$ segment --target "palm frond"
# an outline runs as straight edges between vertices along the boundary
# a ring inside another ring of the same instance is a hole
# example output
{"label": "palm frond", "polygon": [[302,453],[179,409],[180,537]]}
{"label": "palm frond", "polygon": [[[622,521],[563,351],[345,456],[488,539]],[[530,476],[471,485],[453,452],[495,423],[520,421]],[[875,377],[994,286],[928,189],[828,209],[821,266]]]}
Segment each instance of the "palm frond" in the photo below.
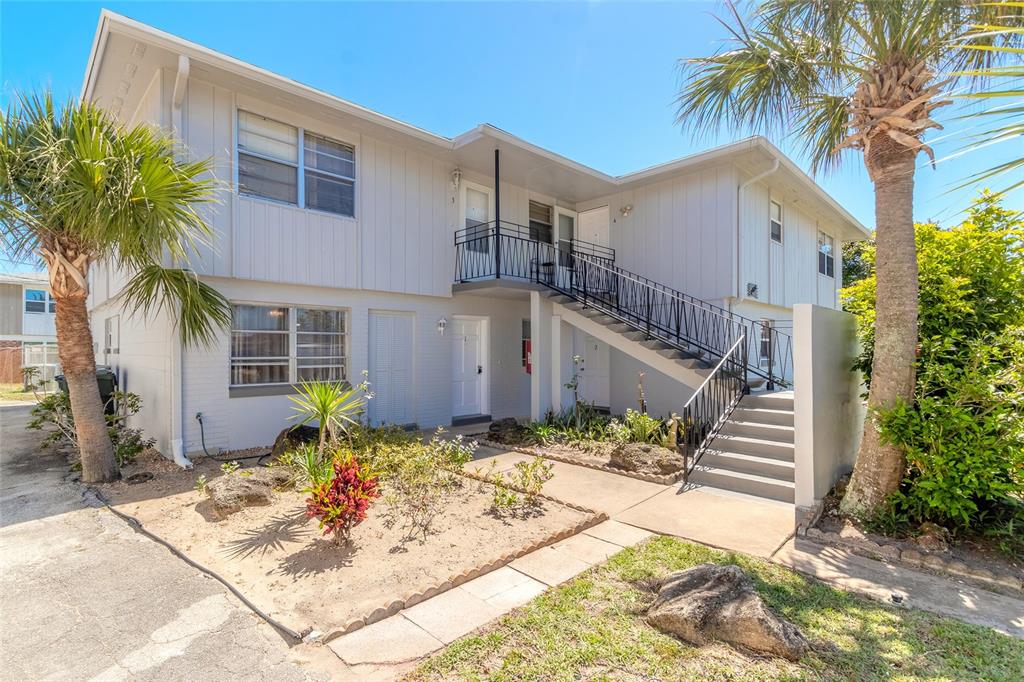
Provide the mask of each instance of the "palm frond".
{"label": "palm frond", "polygon": [[202,281],[193,272],[181,269],[165,268],[157,264],[150,264],[139,269],[126,285],[119,295],[124,307],[131,314],[149,315],[166,312],[178,328],[182,342],[187,345],[210,345],[216,340],[218,331],[229,328],[231,320],[231,305],[218,291]]}

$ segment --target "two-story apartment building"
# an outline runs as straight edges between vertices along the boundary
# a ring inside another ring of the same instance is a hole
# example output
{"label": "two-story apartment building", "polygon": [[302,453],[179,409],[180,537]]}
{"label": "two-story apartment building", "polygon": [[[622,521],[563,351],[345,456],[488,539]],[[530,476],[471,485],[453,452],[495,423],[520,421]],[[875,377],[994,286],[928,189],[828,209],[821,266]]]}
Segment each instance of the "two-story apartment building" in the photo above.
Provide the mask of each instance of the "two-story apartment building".
{"label": "two-story apartment building", "polygon": [[46,273],[25,272],[21,273],[0,273],[0,383],[23,383],[22,368],[33,367],[37,369],[36,382],[49,386],[58,370],[59,364],[57,353],[55,321],[56,302],[52,298]]}
{"label": "two-story apartment building", "polygon": [[216,236],[191,262],[197,273],[234,303],[233,323],[211,347],[181,347],[169,319],[131,319],[115,302],[124,274],[100,266],[91,271],[91,307],[100,363],[116,367],[122,388],[143,396],[142,425],[178,462],[201,448],[198,413],[202,413],[207,446],[232,449],[268,444],[285,424],[294,383],[314,378],[356,380],[366,370],[376,395],[368,407],[371,421],[432,427],[488,418],[538,416],[569,405],[568,379],[578,372],[582,399],[618,412],[635,405],[639,370],[652,413],[678,411],[742,336],[751,387],[775,386],[791,377],[787,329],[797,302],[838,308],[841,242],[865,238],[868,231],[764,138],[753,138],[622,176],[606,175],[484,123],[454,138],[437,135],[117,15],[103,13],[87,68],[83,94],[131,124],[148,122],[174,132],[191,157],[213,157],[222,200],[205,214]]}

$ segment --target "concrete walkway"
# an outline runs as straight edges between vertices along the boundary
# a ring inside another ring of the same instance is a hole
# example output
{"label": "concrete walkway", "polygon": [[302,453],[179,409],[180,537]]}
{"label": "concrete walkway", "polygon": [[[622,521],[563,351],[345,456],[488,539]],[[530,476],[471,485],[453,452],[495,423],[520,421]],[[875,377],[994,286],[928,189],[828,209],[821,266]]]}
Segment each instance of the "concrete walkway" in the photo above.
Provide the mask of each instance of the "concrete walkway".
{"label": "concrete walkway", "polygon": [[517,559],[508,565],[477,578],[383,620],[333,640],[327,645],[349,666],[349,671],[363,681],[393,679],[415,666],[417,661],[502,615],[530,601],[549,587],[563,583],[614,554],[651,536],[649,532],[614,521],[606,521],[575,536]]}
{"label": "concrete walkway", "polygon": [[1024,639],[1024,600],[996,594],[958,581],[862,557],[838,548],[824,547],[801,538],[790,541],[771,559],[775,562],[843,589],[880,601],[892,603],[891,596],[896,594],[902,597],[902,606],[921,609],[967,622],[989,627],[1009,635]]}
{"label": "concrete walkway", "polygon": [[306,668],[297,663],[307,654],[321,665],[327,660],[318,652],[293,650],[276,632],[237,601],[223,586],[187,565],[160,546],[137,533],[110,512],[83,502],[83,487],[63,481],[68,469],[62,455],[38,448],[38,433],[23,430],[29,407],[0,407],[0,669],[9,680],[286,680],[328,679],[333,674],[325,668]]}

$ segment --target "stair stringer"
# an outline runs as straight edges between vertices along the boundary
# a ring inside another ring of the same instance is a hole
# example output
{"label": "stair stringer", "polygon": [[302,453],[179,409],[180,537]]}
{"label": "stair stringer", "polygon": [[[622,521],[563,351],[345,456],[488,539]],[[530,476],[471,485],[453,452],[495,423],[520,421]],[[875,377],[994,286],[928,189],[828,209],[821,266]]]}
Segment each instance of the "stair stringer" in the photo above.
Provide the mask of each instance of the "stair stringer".
{"label": "stair stringer", "polygon": [[643,363],[688,387],[686,395],[679,398],[679,405],[684,404],[709,373],[709,369],[686,367],[675,359],[665,357],[656,350],[644,346],[641,341],[635,341],[628,338],[621,333],[614,331],[597,321],[565,306],[557,301],[552,301],[553,313],[569,324]]}

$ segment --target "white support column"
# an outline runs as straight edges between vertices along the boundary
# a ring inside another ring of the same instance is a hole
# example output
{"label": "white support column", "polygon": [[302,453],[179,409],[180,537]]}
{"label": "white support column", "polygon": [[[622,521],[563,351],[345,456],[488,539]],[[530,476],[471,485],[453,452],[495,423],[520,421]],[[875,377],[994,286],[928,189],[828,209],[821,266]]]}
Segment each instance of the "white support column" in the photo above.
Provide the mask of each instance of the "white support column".
{"label": "white support column", "polygon": [[542,297],[539,291],[532,291],[530,295],[532,362],[531,385],[531,419],[535,421],[541,420],[551,403],[550,379],[551,371],[551,354],[550,347],[552,323],[552,304],[546,297]]}
{"label": "white support column", "polygon": [[562,341],[563,334],[561,316],[552,316],[551,329],[551,370],[550,374],[551,382],[551,392],[550,407],[557,415],[562,409],[562,400],[563,371],[562,366],[563,362]]}

